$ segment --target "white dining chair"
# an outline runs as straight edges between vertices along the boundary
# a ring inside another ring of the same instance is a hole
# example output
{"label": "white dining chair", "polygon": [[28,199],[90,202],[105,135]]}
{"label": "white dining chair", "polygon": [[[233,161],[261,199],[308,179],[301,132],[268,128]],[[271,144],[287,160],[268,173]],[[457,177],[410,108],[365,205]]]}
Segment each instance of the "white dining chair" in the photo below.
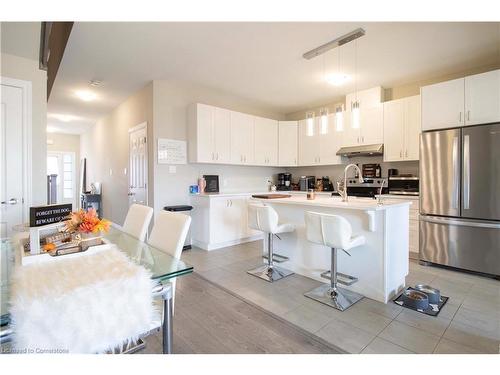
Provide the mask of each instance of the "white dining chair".
{"label": "white dining chair", "polygon": [[136,204],[132,204],[129,209],[123,225],[123,231],[135,237],[141,241],[145,241],[147,233],[147,231],[153,215],[153,208],[144,205]]}
{"label": "white dining chair", "polygon": [[[189,229],[191,221],[191,217],[184,214],[166,211],[160,211],[157,216],[150,236],[148,242],[150,245],[170,255],[176,259],[180,259],[182,251]],[[172,285],[172,301],[174,307],[175,301],[175,292],[176,278],[170,281]]]}

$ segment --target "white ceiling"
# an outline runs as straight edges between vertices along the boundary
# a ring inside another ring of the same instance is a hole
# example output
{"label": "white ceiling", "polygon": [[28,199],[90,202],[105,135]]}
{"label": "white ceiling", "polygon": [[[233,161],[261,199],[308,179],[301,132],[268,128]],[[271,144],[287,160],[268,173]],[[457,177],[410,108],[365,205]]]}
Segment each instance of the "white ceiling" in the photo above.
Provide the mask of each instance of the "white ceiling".
{"label": "white ceiling", "polygon": [[[48,124],[52,128],[68,132],[82,132],[148,82],[155,79],[168,79],[183,80],[225,91],[277,112],[288,113],[329,102],[355,89],[354,79],[340,87],[329,86],[322,78],[324,73],[336,71],[339,49],[341,60],[341,72],[354,75],[354,60],[355,44],[351,43],[312,60],[302,59],[302,53],[362,26],[367,34],[357,41],[357,88],[362,89],[376,86],[393,87],[486,65],[492,65],[500,62],[500,23],[229,23],[75,23],[49,102],[49,114],[69,114],[81,118],[65,123],[49,117]],[[103,85],[95,89],[100,98],[92,102],[83,102],[74,95],[76,89],[93,89],[88,84],[91,79],[103,80]]]}

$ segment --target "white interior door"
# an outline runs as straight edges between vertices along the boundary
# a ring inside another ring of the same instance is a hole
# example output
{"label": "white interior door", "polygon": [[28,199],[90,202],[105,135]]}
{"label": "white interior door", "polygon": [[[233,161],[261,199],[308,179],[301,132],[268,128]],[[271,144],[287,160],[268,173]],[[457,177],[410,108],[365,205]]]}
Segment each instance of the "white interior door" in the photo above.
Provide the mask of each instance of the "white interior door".
{"label": "white interior door", "polygon": [[147,183],[148,173],[147,150],[147,125],[144,123],[129,130],[129,190],[128,194],[129,198],[129,205],[136,203],[146,205],[148,204],[147,197]]}
{"label": "white interior door", "polygon": [[24,169],[23,164],[23,157],[27,157],[23,151],[23,127],[24,97],[23,88],[12,86],[2,83],[1,88],[1,110],[0,115],[1,119],[0,148],[0,195],[1,207],[0,212],[1,216],[0,223],[0,238],[4,239],[12,235],[12,225],[20,224],[27,220],[24,207],[23,188],[24,183],[23,174]]}

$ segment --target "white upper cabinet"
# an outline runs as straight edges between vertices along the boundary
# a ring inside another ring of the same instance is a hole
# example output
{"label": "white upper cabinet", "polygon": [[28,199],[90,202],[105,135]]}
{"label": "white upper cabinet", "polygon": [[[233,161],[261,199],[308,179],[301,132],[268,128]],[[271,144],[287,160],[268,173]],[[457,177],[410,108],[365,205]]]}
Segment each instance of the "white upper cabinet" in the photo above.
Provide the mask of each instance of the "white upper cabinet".
{"label": "white upper cabinet", "polygon": [[384,161],[391,161],[402,160],[404,155],[403,151],[404,147],[405,131],[405,126],[404,122],[405,118],[405,105],[406,103],[404,99],[389,101],[384,103]]}
{"label": "white upper cabinet", "polygon": [[422,130],[427,130],[457,127],[468,125],[473,125],[500,121],[500,70],[495,70],[490,72],[469,76],[462,78],[427,86],[421,88],[422,101]]}
{"label": "white upper cabinet", "polygon": [[230,163],[230,154],[231,132],[231,114],[230,110],[214,107],[214,122],[213,126],[214,132],[214,143],[215,161],[218,163]]}
{"label": "white upper cabinet", "polygon": [[406,116],[405,123],[406,121],[405,136],[405,144],[406,148],[405,153],[405,160],[419,160],[419,154],[420,146],[419,148],[421,129],[421,99],[420,95],[416,95],[408,98],[406,98]]}
{"label": "white upper cabinet", "polygon": [[298,125],[299,129],[299,147],[298,149],[299,165],[304,166],[316,165],[319,164],[319,149],[318,124],[319,122],[317,118],[312,119],[308,119],[299,121]]}
{"label": "white upper cabinet", "polygon": [[231,164],[254,164],[254,117],[247,114],[231,111]]}
{"label": "white upper cabinet", "polygon": [[420,95],[415,96],[391,101],[384,103],[384,118],[383,122],[384,126],[384,161],[419,160],[420,116]]}
{"label": "white upper cabinet", "polygon": [[212,163],[230,163],[230,112],[226,110],[203,104],[198,103],[190,106],[188,116],[189,157],[189,162]]}
{"label": "white upper cabinet", "polygon": [[278,152],[278,166],[298,166],[298,121],[280,121],[278,127],[278,137],[279,141]]}
{"label": "white upper cabinet", "polygon": [[[348,147],[353,146],[374,144],[383,142],[383,106],[382,101],[384,96],[382,87],[376,87],[346,95],[346,110],[344,113],[344,128],[342,136],[342,146]],[[355,103],[359,103],[359,108],[357,112],[353,109]]]}
{"label": "white upper cabinet", "polygon": [[471,125],[489,123],[500,121],[500,70],[496,70],[490,72],[469,76],[465,78],[465,125]]}
{"label": "white upper cabinet", "polygon": [[278,121],[259,117],[255,117],[254,120],[255,137],[254,146],[254,164],[259,165],[265,165],[278,166]]}
{"label": "white upper cabinet", "polygon": [[375,105],[370,107],[360,107],[360,144],[367,145],[372,144],[383,143],[383,104],[379,103]]}
{"label": "white upper cabinet", "polygon": [[341,157],[335,154],[341,146],[342,138],[342,133],[336,131],[335,114],[329,114],[324,121],[321,117],[316,117],[308,123],[308,119],[299,121],[299,166],[324,165],[341,164]]}
{"label": "white upper cabinet", "polygon": [[462,78],[423,87],[421,89],[422,111],[422,130],[438,129],[463,126],[465,118],[464,113],[464,78]]}
{"label": "white upper cabinet", "polygon": [[328,114],[327,119],[326,125],[321,123],[321,117],[319,120],[319,153],[320,151],[318,163],[324,165],[341,164],[341,157],[336,155],[337,151],[340,149],[342,141],[342,132],[336,130],[336,121],[335,114]]}

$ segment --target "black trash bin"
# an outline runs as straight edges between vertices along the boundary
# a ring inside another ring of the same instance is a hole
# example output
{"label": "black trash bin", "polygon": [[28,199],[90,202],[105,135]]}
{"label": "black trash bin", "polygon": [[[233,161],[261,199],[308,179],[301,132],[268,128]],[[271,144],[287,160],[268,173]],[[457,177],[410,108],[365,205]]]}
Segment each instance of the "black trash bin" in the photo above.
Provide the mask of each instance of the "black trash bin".
{"label": "black trash bin", "polygon": [[[175,205],[173,206],[166,206],[165,205],[164,210],[174,212],[188,212],[192,210],[194,206],[186,205]],[[183,251],[188,250],[192,248],[191,243],[191,237],[190,233],[191,231],[190,228],[186,237],[185,245],[183,247]]]}

